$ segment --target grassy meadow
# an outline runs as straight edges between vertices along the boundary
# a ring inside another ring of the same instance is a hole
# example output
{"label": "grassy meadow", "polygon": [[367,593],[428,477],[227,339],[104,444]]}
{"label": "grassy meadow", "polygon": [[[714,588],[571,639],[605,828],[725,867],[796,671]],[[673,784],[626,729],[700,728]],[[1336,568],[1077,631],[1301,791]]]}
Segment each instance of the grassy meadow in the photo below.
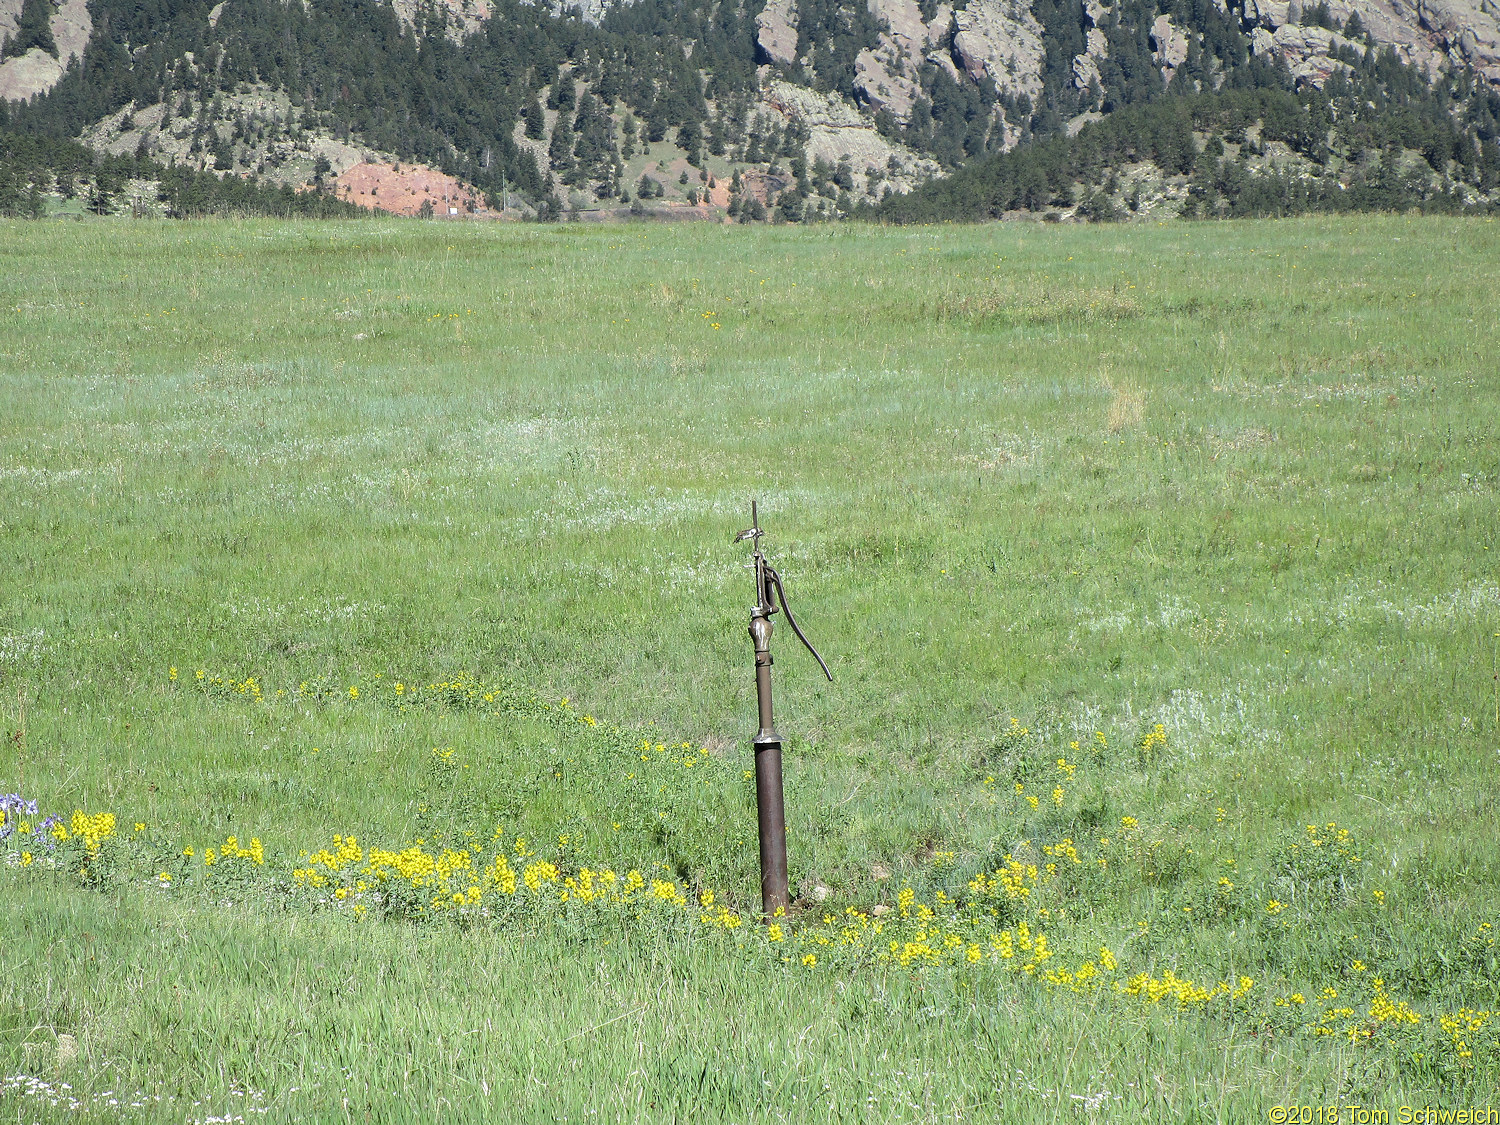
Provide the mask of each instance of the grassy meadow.
{"label": "grassy meadow", "polygon": [[[1364,217],[1263,223],[948,228],[99,222],[0,224],[0,789],[16,795],[0,828],[0,1121],[1267,1121],[1286,1107],[1500,1106],[1500,756],[1500,225],[1484,220]],[[778,619],[776,676],[796,910],[772,927],[757,922],[748,552],[730,544],[755,499],[798,620],[832,666],[831,685]]]}

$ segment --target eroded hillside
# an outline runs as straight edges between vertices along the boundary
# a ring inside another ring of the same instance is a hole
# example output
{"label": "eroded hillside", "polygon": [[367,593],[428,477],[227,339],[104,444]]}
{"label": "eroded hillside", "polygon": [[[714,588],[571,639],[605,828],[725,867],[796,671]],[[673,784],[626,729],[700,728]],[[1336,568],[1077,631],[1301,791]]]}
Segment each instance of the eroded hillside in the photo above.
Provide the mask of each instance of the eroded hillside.
{"label": "eroded hillside", "polygon": [[[1373,108],[1409,97],[1391,65],[1431,88],[1467,82],[1445,109],[1479,157],[1497,129],[1488,101],[1500,87],[1500,7],[1486,0],[1339,0],[1114,0],[682,0],[676,5],[463,0],[280,4],[279,0],[184,0],[151,12],[125,0],[0,0],[0,95],[12,105],[3,115],[28,131],[76,138],[101,155],[337,195],[361,206],[442,215],[669,215],[790,221],[843,215],[910,192],[950,172],[1048,138],[1070,137],[1111,115],[1163,99],[1269,88],[1298,96],[1378,79]],[[1065,192],[1048,204],[1066,217],[1078,213]],[[1186,198],[1186,185],[1163,184],[1157,198]],[[362,165],[371,183],[356,187],[348,173]],[[458,185],[430,192],[415,183]]]}

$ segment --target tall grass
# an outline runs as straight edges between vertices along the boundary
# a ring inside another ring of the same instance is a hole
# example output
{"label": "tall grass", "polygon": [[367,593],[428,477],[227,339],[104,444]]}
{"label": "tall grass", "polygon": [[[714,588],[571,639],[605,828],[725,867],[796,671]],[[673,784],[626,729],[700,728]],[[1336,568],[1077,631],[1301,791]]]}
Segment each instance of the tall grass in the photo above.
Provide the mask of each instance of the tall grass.
{"label": "tall grass", "polygon": [[[1195,226],[926,228],[489,227],[405,222],[0,224],[0,705],[7,734],[0,783],[56,811],[108,811],[183,845],[253,834],[288,865],[338,832],[395,845],[495,828],[547,842],[568,833],[612,862],[665,863],[684,884],[754,907],[753,821],[743,778],[753,706],[742,550],[729,545],[756,497],[796,613],[835,671],[833,684],[778,630],[777,699],[787,752],[793,882],[809,914],[892,903],[900,885],[961,895],[973,875],[1068,837],[1092,859],[1126,816],[1139,820],[1144,850],[1091,889],[1048,899],[1058,942],[1118,947],[1133,971],[1256,978],[1254,1009],[1224,1016],[1007,978],[887,965],[809,973],[700,938],[377,922],[164,891],[139,872],[93,888],[37,867],[5,867],[0,1068],[74,1090],[76,1113],[13,1085],[0,1100],[19,1119],[113,1117],[102,1091],[142,1091],[141,1119],[245,1113],[348,1119],[1113,1120],[1140,1115],[1248,1121],[1280,1102],[1463,1100],[1495,1087],[1495,1057],[1433,1059],[1441,1012],[1500,1008],[1494,955],[1474,934],[1496,918],[1500,459],[1496,226],[1482,220],[1363,218]],[[1313,1035],[1272,999],[1354,978],[1357,960],[1424,1015],[1421,1026],[1369,1039]],[[602,721],[600,730],[535,709],[388,706],[392,682],[427,686],[465,674]],[[661,808],[625,800],[628,753],[638,739],[707,748],[706,773],[673,782]],[[1351,831],[1366,866],[1332,884],[1293,845],[1330,821]]]}

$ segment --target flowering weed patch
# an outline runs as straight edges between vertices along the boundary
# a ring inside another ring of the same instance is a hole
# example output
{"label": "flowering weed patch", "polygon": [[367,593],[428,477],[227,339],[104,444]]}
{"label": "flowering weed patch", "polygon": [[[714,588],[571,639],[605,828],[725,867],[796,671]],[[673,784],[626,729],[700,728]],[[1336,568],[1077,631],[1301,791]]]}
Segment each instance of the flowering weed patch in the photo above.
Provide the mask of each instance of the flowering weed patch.
{"label": "flowering weed patch", "polygon": [[[800,899],[789,916],[763,920],[720,888],[686,879],[667,861],[625,866],[590,858],[590,843],[618,835],[622,821],[537,841],[493,826],[374,844],[341,832],[318,850],[270,850],[258,836],[181,844],[141,820],[122,832],[113,813],[38,816],[38,803],[15,794],[0,799],[0,831],[8,864],[97,887],[135,885],[162,894],[287,912],[327,913],[356,924],[476,927],[579,945],[627,941],[707,943],[750,963],[843,979],[894,971],[952,974],[974,987],[988,982],[1169,1012],[1201,1013],[1267,1034],[1344,1041],[1386,1051],[1404,1068],[1450,1081],[1500,1065],[1500,1007],[1451,1006],[1451,979],[1414,980],[1398,963],[1382,969],[1378,950],[1394,909],[1350,829],[1331,821],[1286,834],[1266,856],[1237,857],[1225,832],[1226,810],[1217,807],[1203,825],[1149,825],[1129,813],[1098,827],[1110,742],[1102,731],[1048,759],[1029,730],[1012,719],[994,763],[1015,778],[1003,789],[991,773],[976,785],[980,801],[1007,809],[1015,832],[1028,831],[995,865],[965,874],[954,852],[934,850],[925,864],[926,898],[911,884],[867,889],[858,903]],[[702,748],[641,741],[575,710],[463,677],[418,687],[400,681],[326,689],[303,682],[294,694],[333,706],[441,707],[497,715],[516,709],[589,732],[593,784],[616,797],[612,814],[680,843],[668,827],[696,814],[695,788],[744,783]],[[1354,937],[1361,952],[1320,979],[1305,972],[1320,962],[1307,951],[1331,911]],[[198,673],[203,688],[265,707],[293,693],[242,689],[247,681]],[[1185,950],[1230,927],[1254,940],[1224,945],[1221,964],[1196,963]],[[1147,888],[1154,890],[1153,909],[1131,927],[1101,921]],[[1473,956],[1494,964],[1493,926],[1484,921],[1467,938]],[[431,751],[432,769],[443,778],[467,767],[451,747]],[[1157,723],[1137,743],[1158,755],[1169,750],[1167,729]],[[1420,987],[1430,1002],[1421,1007],[1391,991],[1398,983]]]}

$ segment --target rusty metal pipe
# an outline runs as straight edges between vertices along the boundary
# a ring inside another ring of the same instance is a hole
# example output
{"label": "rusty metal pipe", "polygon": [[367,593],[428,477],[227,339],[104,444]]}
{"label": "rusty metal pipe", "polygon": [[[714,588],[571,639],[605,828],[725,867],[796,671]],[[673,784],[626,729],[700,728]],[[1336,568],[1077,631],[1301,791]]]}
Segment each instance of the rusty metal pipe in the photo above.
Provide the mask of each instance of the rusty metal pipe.
{"label": "rusty metal pipe", "polygon": [[775,729],[772,700],[770,640],[774,630],[766,605],[763,601],[752,610],[749,631],[754,643],[759,730],[754,740],[755,770],[763,913],[769,918],[785,914],[790,904],[783,787],[781,738]]}
{"label": "rusty metal pipe", "polygon": [[768,919],[784,916],[790,905],[782,768],[782,747],[779,741],[759,742],[755,746],[755,765],[761,877],[762,909]]}
{"label": "rusty metal pipe", "polygon": [[787,606],[780,576],[768,563],[759,542],[763,532],[759,527],[756,505],[752,501],[752,526],[737,535],[735,542],[752,541],[752,567],[755,571],[756,601],[750,612],[749,633],[754,644],[759,728],[754,740],[756,792],[763,913],[768,920],[785,915],[790,906],[781,738],[775,728],[772,700],[770,642],[774,630],[770,618],[774,613],[785,612],[793,632],[832,681],[825,662],[802,633]]}

